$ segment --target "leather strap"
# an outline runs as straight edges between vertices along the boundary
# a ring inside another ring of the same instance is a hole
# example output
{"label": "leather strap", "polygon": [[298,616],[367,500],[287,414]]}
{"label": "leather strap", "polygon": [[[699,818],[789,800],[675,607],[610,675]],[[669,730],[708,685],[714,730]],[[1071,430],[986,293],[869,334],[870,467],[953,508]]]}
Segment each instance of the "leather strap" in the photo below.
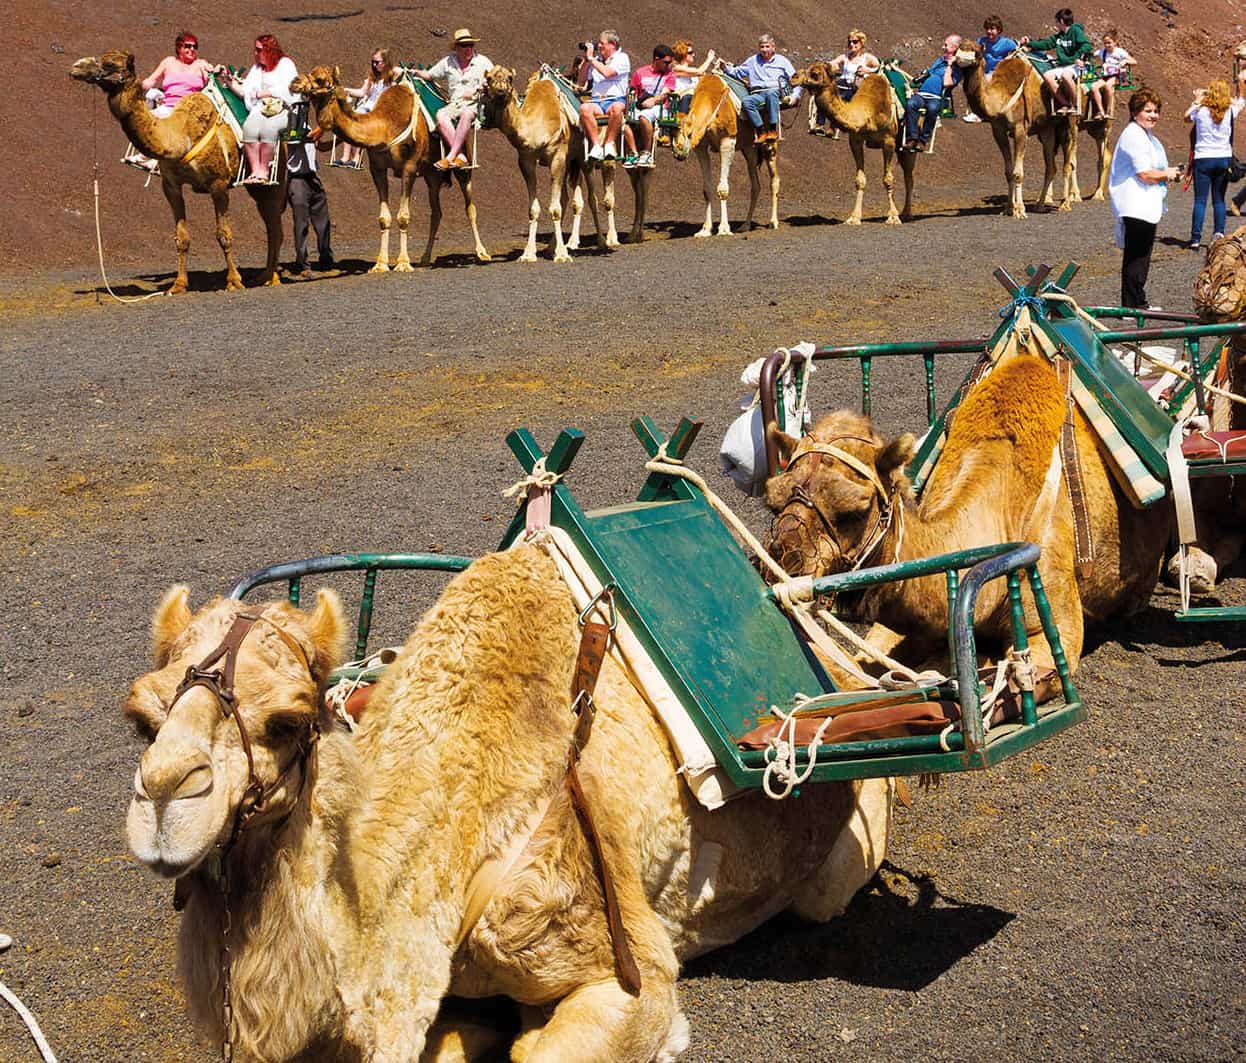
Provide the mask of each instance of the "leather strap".
{"label": "leather strap", "polygon": [[1060,384],[1066,395],[1067,414],[1061,429],[1060,450],[1065,480],[1068,487],[1074,520],[1075,552],[1075,568],[1077,576],[1085,578],[1093,571],[1094,557],[1089,514],[1075,432],[1075,406],[1071,390],[1071,364],[1067,358],[1061,356],[1054,359],[1054,364]]}
{"label": "leather strap", "polygon": [[577,769],[577,764],[590,736],[596,711],[593,694],[609,641],[611,627],[598,621],[585,620],[572,681],[572,710],[577,719],[568,756],[567,779],[573,805],[593,855],[605,902],[607,919],[619,982],[629,993],[638,994],[641,987],[641,976],[631,951],[612,879],[603,849]]}

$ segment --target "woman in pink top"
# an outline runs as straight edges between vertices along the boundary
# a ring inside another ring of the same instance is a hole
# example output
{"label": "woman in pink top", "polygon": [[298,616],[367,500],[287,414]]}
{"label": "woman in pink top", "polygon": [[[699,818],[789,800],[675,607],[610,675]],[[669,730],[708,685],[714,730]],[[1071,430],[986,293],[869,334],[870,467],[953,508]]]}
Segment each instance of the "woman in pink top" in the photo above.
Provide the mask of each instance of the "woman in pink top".
{"label": "woman in pink top", "polygon": [[203,89],[209,76],[213,71],[213,67],[198,56],[198,40],[192,33],[183,32],[178,34],[175,43],[175,54],[164,58],[150,76],[143,80],[142,87],[149,92],[149,101],[157,91],[162,93],[153,111],[157,117],[167,117],[182,98]]}

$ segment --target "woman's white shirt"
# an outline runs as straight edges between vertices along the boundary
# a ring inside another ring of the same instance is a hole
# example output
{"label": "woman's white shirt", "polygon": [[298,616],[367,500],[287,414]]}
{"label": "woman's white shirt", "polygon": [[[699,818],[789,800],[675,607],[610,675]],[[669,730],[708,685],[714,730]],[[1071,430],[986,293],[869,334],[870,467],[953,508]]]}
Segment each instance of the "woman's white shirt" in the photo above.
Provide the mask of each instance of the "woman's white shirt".
{"label": "woman's white shirt", "polygon": [[293,103],[293,96],[290,90],[290,84],[298,75],[294,62],[287,56],[283,56],[271,71],[266,71],[258,64],[253,65],[243,82],[243,96],[248,110],[252,110],[257,105],[261,93],[267,93],[282,100],[288,104]]}
{"label": "woman's white shirt", "polygon": [[1115,147],[1109,177],[1109,195],[1114,215],[1139,219],[1154,224],[1158,223],[1166,209],[1167,182],[1148,183],[1141,180],[1137,175],[1142,172],[1168,169],[1167,153],[1159,140],[1132,120],[1122,133]]}

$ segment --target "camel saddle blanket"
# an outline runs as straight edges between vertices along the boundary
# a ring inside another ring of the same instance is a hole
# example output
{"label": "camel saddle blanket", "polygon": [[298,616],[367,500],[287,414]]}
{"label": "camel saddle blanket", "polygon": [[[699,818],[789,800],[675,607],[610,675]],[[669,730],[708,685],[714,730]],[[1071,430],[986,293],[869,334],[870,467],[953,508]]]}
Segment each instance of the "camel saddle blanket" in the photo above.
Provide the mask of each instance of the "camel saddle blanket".
{"label": "camel saddle blanket", "polygon": [[233,91],[224,87],[215,75],[210,75],[204,87],[201,91],[214,105],[223,123],[227,125],[234,134],[238,144],[242,144],[243,140],[242,126],[247,117],[245,102]]}
{"label": "camel saddle blanket", "polygon": [[579,127],[581,99],[573,83],[546,63],[540,68],[539,79],[551,81],[558,90],[557,97],[563,114],[567,119],[573,131]]}
{"label": "camel saddle blanket", "polygon": [[720,71],[716,75],[729,89],[729,98],[734,106],[737,116],[741,113],[743,102],[749,94],[749,86],[742,80]]}

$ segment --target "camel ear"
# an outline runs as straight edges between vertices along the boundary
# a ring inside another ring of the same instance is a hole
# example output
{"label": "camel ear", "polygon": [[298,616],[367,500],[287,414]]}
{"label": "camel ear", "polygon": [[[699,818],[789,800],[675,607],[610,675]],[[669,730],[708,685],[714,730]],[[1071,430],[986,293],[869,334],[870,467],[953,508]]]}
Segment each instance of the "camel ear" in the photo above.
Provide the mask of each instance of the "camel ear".
{"label": "camel ear", "polygon": [[332,670],[341,662],[344,651],[343,646],[346,634],[346,625],[341,600],[336,592],[328,588],[323,588],[317,592],[317,605],[308,618],[307,630],[314,646],[314,659],[311,663],[314,678],[319,682],[324,682]]}
{"label": "camel ear", "polygon": [[136,76],[135,58],[132,53],[125,52],[126,62],[126,69],[129,75]]}
{"label": "camel ear", "polygon": [[340,67],[335,64],[332,71],[333,81],[335,85],[341,83],[341,78]]}
{"label": "camel ear", "polygon": [[911,433],[905,433],[886,445],[879,454],[876,463],[877,470],[881,479],[885,482],[891,482],[893,476],[897,470],[902,471],[915,454],[916,447],[915,438]]}
{"label": "camel ear", "polygon": [[192,615],[188,605],[189,589],[187,585],[179,584],[172,587],[165,593],[157,607],[153,619],[152,628],[153,653],[157,668],[163,668],[168,662],[173,644],[190,623]]}
{"label": "camel ear", "polygon": [[776,424],[772,422],[767,429],[769,437],[775,444],[778,450],[778,455],[781,466],[786,464],[799,443],[799,439],[793,437],[780,430]]}

